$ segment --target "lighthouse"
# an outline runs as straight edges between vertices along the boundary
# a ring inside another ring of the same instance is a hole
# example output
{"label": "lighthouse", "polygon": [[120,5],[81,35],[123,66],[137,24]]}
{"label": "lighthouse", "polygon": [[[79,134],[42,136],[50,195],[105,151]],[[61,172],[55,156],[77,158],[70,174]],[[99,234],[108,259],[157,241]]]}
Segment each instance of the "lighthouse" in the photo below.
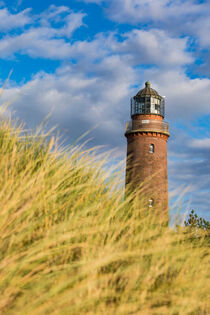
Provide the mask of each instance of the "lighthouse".
{"label": "lighthouse", "polygon": [[144,201],[145,206],[149,209],[159,209],[164,212],[168,212],[168,187],[167,164],[167,143],[169,136],[169,127],[168,123],[164,121],[165,113],[165,99],[155,90],[151,88],[150,82],[145,82],[145,88],[141,89],[135,96],[131,98],[131,120],[126,125],[125,137],[127,138],[127,151],[126,174],[126,192],[135,191],[140,194],[140,198]]}

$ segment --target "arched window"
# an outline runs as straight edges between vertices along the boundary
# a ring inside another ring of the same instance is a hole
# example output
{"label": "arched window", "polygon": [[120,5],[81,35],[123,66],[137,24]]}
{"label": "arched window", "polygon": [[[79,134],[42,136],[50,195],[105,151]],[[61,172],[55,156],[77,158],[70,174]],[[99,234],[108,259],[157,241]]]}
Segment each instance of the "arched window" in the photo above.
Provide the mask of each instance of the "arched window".
{"label": "arched window", "polygon": [[154,200],[155,199],[151,198],[149,200],[149,206],[150,208],[154,206]]}
{"label": "arched window", "polygon": [[154,144],[150,144],[149,149],[149,153],[154,153]]}

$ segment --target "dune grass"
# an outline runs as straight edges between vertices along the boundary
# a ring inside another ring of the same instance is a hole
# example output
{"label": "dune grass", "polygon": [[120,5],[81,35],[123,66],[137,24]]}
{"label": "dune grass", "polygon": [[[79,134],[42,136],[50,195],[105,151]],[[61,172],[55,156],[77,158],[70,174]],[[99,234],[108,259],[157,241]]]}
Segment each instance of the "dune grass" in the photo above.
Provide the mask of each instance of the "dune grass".
{"label": "dune grass", "polygon": [[144,209],[137,196],[131,196],[124,200],[123,191],[119,184],[120,177],[105,169],[106,155],[97,156],[95,149],[87,150],[75,146],[61,152],[53,138],[48,142],[44,136],[30,136],[24,133],[21,126],[14,126],[11,121],[1,117],[0,124],[0,285],[0,314],[31,314],[110,314],[208,314],[209,276],[208,272],[209,252],[207,245],[208,237],[206,230],[194,232],[183,228],[171,229],[167,227],[166,219],[156,211]]}

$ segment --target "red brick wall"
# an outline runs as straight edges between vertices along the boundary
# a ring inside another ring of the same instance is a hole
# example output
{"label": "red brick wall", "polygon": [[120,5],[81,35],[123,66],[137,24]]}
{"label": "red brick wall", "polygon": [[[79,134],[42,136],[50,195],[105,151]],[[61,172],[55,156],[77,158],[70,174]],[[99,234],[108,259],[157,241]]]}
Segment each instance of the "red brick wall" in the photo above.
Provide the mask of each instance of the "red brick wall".
{"label": "red brick wall", "polygon": [[148,120],[146,119],[153,120],[161,120],[162,122],[163,118],[163,117],[159,115],[153,114],[143,114],[145,115],[141,114],[142,115],[136,114],[138,115],[133,115],[132,118],[134,120]]}
{"label": "red brick wall", "polygon": [[[140,192],[144,198],[148,199],[148,205],[149,203],[149,198],[154,198],[154,206],[160,206],[163,211],[168,210],[168,189],[167,166],[167,141],[168,137],[166,135],[151,133],[145,133],[132,133],[126,135],[127,139],[127,159],[126,178],[126,182],[127,188],[130,184],[132,189],[137,189],[143,187]],[[149,148],[150,144],[154,144],[154,153],[149,153]]]}

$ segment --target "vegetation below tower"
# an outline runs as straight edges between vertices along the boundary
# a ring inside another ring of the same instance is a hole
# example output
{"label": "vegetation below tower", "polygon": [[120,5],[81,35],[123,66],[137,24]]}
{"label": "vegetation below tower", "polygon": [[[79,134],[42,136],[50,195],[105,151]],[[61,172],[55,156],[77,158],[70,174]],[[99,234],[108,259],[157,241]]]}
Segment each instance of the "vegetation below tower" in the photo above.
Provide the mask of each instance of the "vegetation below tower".
{"label": "vegetation below tower", "polygon": [[123,200],[123,189],[119,188],[119,176],[104,170],[106,157],[97,156],[94,149],[88,151],[74,146],[67,151],[59,150],[53,138],[47,142],[44,136],[32,136],[24,134],[20,126],[13,127],[11,122],[1,118],[0,127],[0,202],[1,206],[0,221],[0,314],[69,314],[168,314],[208,314],[208,271],[209,251],[207,246],[208,230],[204,229],[179,228],[175,231],[168,228],[165,219],[151,211],[141,210],[141,203],[138,198]]}

